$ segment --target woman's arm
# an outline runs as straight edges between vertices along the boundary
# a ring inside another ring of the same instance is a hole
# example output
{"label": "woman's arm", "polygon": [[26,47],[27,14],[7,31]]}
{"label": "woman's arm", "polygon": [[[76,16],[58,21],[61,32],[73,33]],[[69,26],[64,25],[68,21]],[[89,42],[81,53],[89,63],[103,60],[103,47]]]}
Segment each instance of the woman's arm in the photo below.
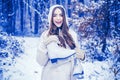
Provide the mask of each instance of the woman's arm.
{"label": "woman's arm", "polygon": [[85,51],[81,49],[80,50],[80,45],[78,41],[78,37],[76,33],[75,31],[74,33],[74,31],[70,29],[70,31],[69,31],[72,36],[74,41],[75,41],[76,49],[75,47],[76,57],[82,60],[86,59],[85,58]]}
{"label": "woman's arm", "polygon": [[44,31],[41,36],[40,38],[38,47],[37,52],[37,61],[40,65],[44,66],[48,61],[50,57],[48,56],[48,52],[49,52],[47,48],[47,44],[48,45],[53,42],[58,42],[58,39],[56,35],[54,35],[48,36],[48,31]]}
{"label": "woman's arm", "polygon": [[42,66],[46,65],[47,62],[49,58],[48,59],[47,49],[44,43],[44,37],[46,36],[46,32],[47,31],[43,32],[39,40],[39,42],[37,50],[37,54],[36,59],[38,63]]}

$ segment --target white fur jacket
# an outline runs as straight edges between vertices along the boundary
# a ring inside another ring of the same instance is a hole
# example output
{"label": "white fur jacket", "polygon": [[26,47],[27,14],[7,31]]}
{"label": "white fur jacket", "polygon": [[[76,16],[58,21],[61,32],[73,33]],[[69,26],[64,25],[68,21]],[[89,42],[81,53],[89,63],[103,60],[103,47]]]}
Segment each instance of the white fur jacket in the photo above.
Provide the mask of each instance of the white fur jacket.
{"label": "white fur jacket", "polygon": [[[37,62],[42,66],[46,66],[50,61],[55,59],[59,61],[59,59],[67,59],[67,61],[69,57],[75,58],[74,56],[75,52],[74,48],[73,50],[68,47],[69,48],[64,48],[57,45],[56,42],[52,42],[46,46],[45,47],[44,40],[48,39],[47,38],[47,35],[48,31],[44,31],[41,36],[39,42],[38,48],[37,51]],[[77,63],[76,61],[75,63],[73,58],[73,63],[72,63],[74,66],[74,68],[73,75],[77,76],[75,75],[83,72],[82,71],[82,70],[79,64],[79,60],[78,62],[77,59],[76,59]],[[78,46],[76,47],[79,47],[78,38],[77,40],[77,35],[74,31],[70,29],[69,32],[72,36],[74,41],[76,42],[74,43]],[[74,65],[75,64],[79,65],[79,68]]]}
{"label": "white fur jacket", "polygon": [[[56,42],[53,42],[46,46],[45,47],[44,40],[48,39],[47,38],[47,35],[48,31],[44,31],[41,36],[39,42],[37,52],[38,53],[37,56],[37,60],[41,66],[43,66],[47,63],[48,59],[61,58],[65,58],[70,56],[74,54],[75,52],[75,50],[72,50],[69,48],[66,49],[57,45]],[[77,39],[77,35],[74,31],[70,29],[69,32],[72,36],[74,40],[76,45],[79,46],[78,40]],[[54,52],[54,56],[53,54]]]}

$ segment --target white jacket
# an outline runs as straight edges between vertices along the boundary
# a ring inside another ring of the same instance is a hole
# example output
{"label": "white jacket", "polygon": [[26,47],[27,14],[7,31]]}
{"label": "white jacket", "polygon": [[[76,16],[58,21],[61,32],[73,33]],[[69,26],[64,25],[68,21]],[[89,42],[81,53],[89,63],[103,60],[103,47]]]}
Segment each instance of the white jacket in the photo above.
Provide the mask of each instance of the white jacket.
{"label": "white jacket", "polygon": [[[71,50],[70,48],[64,48],[57,45],[57,42],[52,42],[46,46],[45,46],[43,42],[44,42],[44,41],[47,37],[47,35],[48,31],[44,31],[46,32],[43,32],[41,36],[39,41],[39,45],[37,51],[38,49],[37,53],[38,51],[37,56],[37,62],[42,66],[44,66],[42,73],[42,79],[40,80],[76,80],[74,76],[73,78],[74,73],[76,77],[76,74],[79,74],[79,72],[82,73],[82,68],[80,67],[76,67],[75,62],[74,64],[75,60],[75,50]],[[70,30],[69,31],[69,32],[72,36],[74,40],[76,45],[78,45],[77,36],[77,35],[74,31]],[[55,63],[52,63],[53,58],[54,59],[56,60]],[[77,65],[79,64],[79,60],[76,60]],[[75,72],[77,71],[78,73]],[[78,71],[79,70],[81,71]]]}

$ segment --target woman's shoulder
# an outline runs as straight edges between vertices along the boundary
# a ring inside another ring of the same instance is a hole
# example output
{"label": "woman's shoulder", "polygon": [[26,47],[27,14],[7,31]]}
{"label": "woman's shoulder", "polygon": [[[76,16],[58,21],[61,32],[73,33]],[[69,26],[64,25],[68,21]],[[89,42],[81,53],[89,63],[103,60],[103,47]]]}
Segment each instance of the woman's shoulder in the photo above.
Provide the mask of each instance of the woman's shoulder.
{"label": "woman's shoulder", "polygon": [[47,38],[48,36],[48,32],[50,31],[46,30],[45,30],[41,33],[40,38],[42,40],[43,40]]}
{"label": "woman's shoulder", "polygon": [[41,36],[47,36],[49,31],[47,30],[46,30],[42,32]]}

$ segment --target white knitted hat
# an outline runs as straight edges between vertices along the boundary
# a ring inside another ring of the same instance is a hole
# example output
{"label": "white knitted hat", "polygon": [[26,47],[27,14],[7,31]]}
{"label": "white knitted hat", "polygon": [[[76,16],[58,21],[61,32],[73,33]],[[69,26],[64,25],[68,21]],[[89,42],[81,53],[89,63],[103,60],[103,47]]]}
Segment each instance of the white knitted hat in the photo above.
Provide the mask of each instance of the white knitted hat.
{"label": "white knitted hat", "polygon": [[62,5],[54,5],[50,7],[48,17],[49,27],[51,22],[52,17],[52,13],[54,8],[56,7],[60,7],[64,9],[66,20],[67,25],[68,25],[68,21],[65,9]]}

